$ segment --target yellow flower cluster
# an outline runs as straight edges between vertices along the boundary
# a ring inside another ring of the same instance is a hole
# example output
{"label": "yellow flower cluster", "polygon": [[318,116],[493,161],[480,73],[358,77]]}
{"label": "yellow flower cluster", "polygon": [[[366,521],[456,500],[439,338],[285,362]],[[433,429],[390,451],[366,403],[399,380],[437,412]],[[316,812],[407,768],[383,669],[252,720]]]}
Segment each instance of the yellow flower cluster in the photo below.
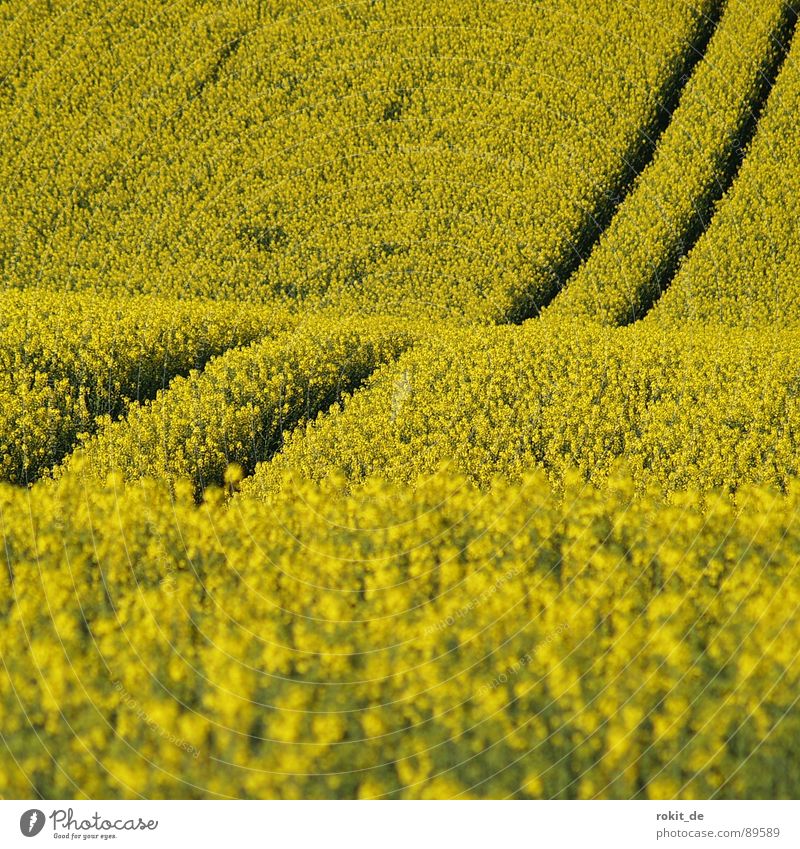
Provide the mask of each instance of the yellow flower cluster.
{"label": "yellow flower cluster", "polygon": [[668,505],[657,494],[635,499],[632,480],[616,476],[600,491],[572,479],[557,499],[540,475],[483,494],[458,475],[442,471],[413,489],[372,482],[345,496],[342,479],[288,486],[270,510],[245,498],[194,505],[189,485],[179,485],[175,496],[153,480],[122,489],[118,480],[88,488],[75,476],[29,490],[0,487],[5,542],[0,577],[0,693],[4,746],[0,748],[0,793],[5,797],[357,797],[797,797],[800,787],[797,769],[800,605],[800,492],[744,488],[735,507],[725,496],[707,497],[704,511],[691,491]]}
{"label": "yellow flower cluster", "polygon": [[178,0],[166,6],[147,0],[85,0],[30,4],[16,0],[0,10],[10,34],[0,49],[0,97],[5,121],[1,163],[0,251],[5,285],[230,297],[252,300],[319,298],[352,310],[453,313],[500,320],[525,315],[553,295],[579,251],[588,248],[651,148],[669,105],[713,25],[721,0],[588,0],[521,3],[444,0],[317,4],[247,0]]}
{"label": "yellow flower cluster", "polygon": [[545,469],[554,484],[575,468],[586,477],[601,478],[623,457],[640,486],[658,485],[669,491],[688,487],[733,489],[750,480],[783,485],[800,471],[800,403],[797,388],[800,365],[800,337],[795,330],[764,332],[689,325],[660,331],[650,324],[615,329],[560,322],[528,322],[524,326],[444,331],[377,373],[365,387],[328,415],[287,436],[284,451],[243,484],[246,491],[262,497],[274,491],[286,469],[317,480],[338,469],[354,482],[375,473],[407,483],[450,460],[480,486],[490,486],[495,476],[518,477],[535,466]]}
{"label": "yellow flower cluster", "polygon": [[177,301],[155,297],[106,297],[83,293],[62,294],[31,289],[0,292],[0,479],[18,483],[31,482],[69,453],[81,433],[94,431],[97,416],[119,417],[129,402],[151,398],[174,377],[201,366],[210,358],[231,348],[285,329],[297,320],[280,307],[255,307],[236,303],[192,300]]}
{"label": "yellow flower cluster", "polygon": [[125,480],[149,476],[165,479],[190,478],[199,492],[210,483],[222,484],[226,467],[236,462],[243,473],[251,473],[257,462],[268,459],[281,445],[283,432],[329,408],[344,392],[352,391],[381,364],[394,359],[427,331],[425,323],[394,319],[375,318],[345,323],[339,318],[326,320],[316,316],[314,321],[245,348],[232,350],[212,360],[204,369],[176,379],[150,403],[129,405],[126,417],[117,421],[105,420],[97,435],[72,454],[67,464],[100,481],[111,471],[120,472]]}
{"label": "yellow flower cluster", "polygon": [[[766,95],[794,23],[795,14],[785,0],[770,0],[754,5],[743,0],[729,2],[706,53],[685,88],[680,103],[658,145],[653,161],[637,178],[634,188],[590,255],[546,312],[559,316],[582,317],[608,325],[626,324],[641,318],[668,283],[689,243],[705,228],[715,200],[719,198],[740,154],[746,128],[753,123],[757,107]],[[728,276],[715,267],[711,278],[722,288],[728,288]],[[786,65],[800,60],[800,47]],[[724,252],[731,240],[727,232],[721,246]]]}
{"label": "yellow flower cluster", "polygon": [[69,450],[75,442],[79,431],[90,428],[92,419],[81,393],[76,393],[67,378],[52,379],[45,373],[20,364],[11,371],[0,370],[0,480],[22,484],[31,482]]}

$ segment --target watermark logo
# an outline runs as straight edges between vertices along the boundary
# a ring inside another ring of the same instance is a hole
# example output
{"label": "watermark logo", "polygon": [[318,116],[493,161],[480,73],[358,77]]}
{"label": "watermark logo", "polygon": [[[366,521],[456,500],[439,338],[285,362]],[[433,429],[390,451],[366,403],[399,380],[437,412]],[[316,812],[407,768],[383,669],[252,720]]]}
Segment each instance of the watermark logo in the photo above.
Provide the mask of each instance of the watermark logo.
{"label": "watermark logo", "polygon": [[399,378],[395,379],[392,390],[391,403],[391,418],[392,422],[396,422],[403,407],[409,400],[413,393],[409,372],[406,369]]}
{"label": "watermark logo", "polygon": [[20,818],[20,829],[22,834],[28,837],[32,837],[38,835],[44,827],[46,819],[44,813],[38,809],[31,809],[24,812]]}

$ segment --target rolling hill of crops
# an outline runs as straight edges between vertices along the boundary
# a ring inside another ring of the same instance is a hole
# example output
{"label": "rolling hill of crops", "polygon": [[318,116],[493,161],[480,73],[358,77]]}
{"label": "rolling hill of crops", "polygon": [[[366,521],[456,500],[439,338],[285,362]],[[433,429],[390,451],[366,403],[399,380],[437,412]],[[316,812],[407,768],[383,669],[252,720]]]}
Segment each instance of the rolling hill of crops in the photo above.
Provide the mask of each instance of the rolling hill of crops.
{"label": "rolling hill of crops", "polygon": [[800,153],[800,58],[795,5],[787,0],[485,0],[363,0],[327,5],[293,1],[8,0],[0,3],[0,527],[0,798],[379,798],[798,798],[800,723]]}

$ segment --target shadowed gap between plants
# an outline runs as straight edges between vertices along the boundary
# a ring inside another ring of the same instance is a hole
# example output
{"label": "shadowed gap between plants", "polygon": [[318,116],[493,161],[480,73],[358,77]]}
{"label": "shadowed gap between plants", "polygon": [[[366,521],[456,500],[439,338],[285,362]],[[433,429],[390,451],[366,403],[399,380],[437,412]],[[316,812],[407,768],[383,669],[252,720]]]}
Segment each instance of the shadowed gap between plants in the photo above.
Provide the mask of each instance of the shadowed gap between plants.
{"label": "shadowed gap between plants", "polygon": [[584,260],[589,256],[632,187],[636,178],[654,158],[661,137],[669,125],[675,110],[696,66],[703,58],[721,17],[723,2],[718,2],[710,14],[702,17],[699,30],[688,45],[686,51],[666,81],[658,99],[659,104],[652,122],[640,130],[632,148],[623,158],[624,168],[614,192],[607,192],[596,209],[586,212],[585,221],[572,243],[570,252],[552,271],[552,285],[545,298],[538,301],[524,300],[514,308],[503,323],[518,324],[535,317],[552,301]]}
{"label": "shadowed gap between plants", "polygon": [[680,252],[667,257],[654,272],[638,311],[633,306],[629,321],[624,321],[622,326],[631,325],[644,318],[670,286],[682,261],[694,247],[699,239],[713,221],[714,206],[725,194],[736,180],[758,127],[759,122],[776,80],[787,58],[796,28],[798,11],[796,6],[789,6],[789,14],[784,32],[775,37],[779,47],[774,59],[760,73],[761,85],[746,118],[736,134],[727,153],[727,161],[722,169],[720,177],[711,184],[696,206],[696,213],[691,220],[682,240]]}
{"label": "shadowed gap between plants", "polygon": [[[96,417],[109,416],[113,422],[124,418],[128,403],[145,403],[154,399],[159,392],[167,390],[173,379],[188,376],[193,370],[202,370],[211,360],[228,352],[250,344],[253,340],[242,340],[226,346],[212,345],[202,350],[198,350],[193,357],[182,359],[178,354],[171,362],[165,359],[161,368],[146,370],[141,363],[128,372],[122,372],[122,388],[113,392],[107,385],[102,392],[89,383],[85,386],[74,386],[73,398],[74,406],[79,409],[85,406],[86,416],[76,417],[65,416],[60,425],[57,442],[45,461],[22,469],[18,483],[27,487],[49,474],[53,469],[66,460],[78,444],[82,433],[92,435],[97,432]],[[48,385],[54,387],[59,381],[72,376],[56,368],[47,370],[37,369],[38,374],[46,375]]]}
{"label": "shadowed gap between plants", "polygon": [[[285,417],[280,417],[278,427],[273,428],[274,418],[270,412],[260,416],[246,452],[226,454],[228,464],[236,464],[241,467],[243,479],[252,475],[258,464],[268,462],[283,448],[287,434],[328,412],[348,395],[358,391],[379,370],[393,364],[403,355],[414,347],[416,341],[392,357],[350,373],[340,368],[338,381],[332,385],[321,387],[313,394],[306,386],[303,402],[299,404]],[[206,476],[199,474],[195,482],[195,497],[198,502],[202,500],[206,489],[210,486],[225,486],[230,493],[236,490],[240,481],[230,484],[225,482],[225,470],[220,470],[218,474]]]}

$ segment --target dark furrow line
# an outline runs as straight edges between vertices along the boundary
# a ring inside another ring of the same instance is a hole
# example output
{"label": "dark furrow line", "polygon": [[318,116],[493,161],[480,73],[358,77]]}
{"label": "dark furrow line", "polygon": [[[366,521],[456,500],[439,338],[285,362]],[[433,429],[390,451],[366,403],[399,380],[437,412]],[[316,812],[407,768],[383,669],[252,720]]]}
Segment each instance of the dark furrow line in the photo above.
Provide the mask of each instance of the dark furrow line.
{"label": "dark furrow line", "polygon": [[760,74],[762,82],[759,93],[739,134],[738,143],[734,144],[730,158],[724,169],[721,179],[714,184],[691,225],[684,240],[682,253],[656,274],[658,289],[643,309],[626,324],[630,325],[642,320],[653,308],[672,283],[682,262],[714,220],[715,204],[725,195],[736,181],[753,139],[775,83],[786,60],[796,31],[798,7],[789,6],[789,22],[785,33],[775,38],[778,48],[776,59]]}
{"label": "dark furrow line", "polygon": [[654,158],[661,138],[669,124],[695,68],[703,58],[709,43],[719,23],[725,0],[720,0],[710,14],[701,16],[699,29],[690,43],[681,61],[665,82],[658,98],[658,105],[652,122],[641,129],[633,147],[623,158],[622,174],[614,191],[605,194],[598,207],[591,211],[586,211],[585,220],[575,239],[571,240],[571,252],[551,270],[553,284],[545,298],[520,304],[504,323],[517,324],[535,317],[548,306],[594,249],[619,208],[629,194],[636,178]]}
{"label": "dark furrow line", "polygon": [[595,246],[542,316],[584,320],[607,326],[623,326],[642,319],[673,278],[681,261],[707,227],[715,204],[735,180],[775,80],[786,57],[798,15],[789,4],[773,0],[755,13],[743,2],[728,6],[703,63],[689,82],[689,87],[651,161]]}

